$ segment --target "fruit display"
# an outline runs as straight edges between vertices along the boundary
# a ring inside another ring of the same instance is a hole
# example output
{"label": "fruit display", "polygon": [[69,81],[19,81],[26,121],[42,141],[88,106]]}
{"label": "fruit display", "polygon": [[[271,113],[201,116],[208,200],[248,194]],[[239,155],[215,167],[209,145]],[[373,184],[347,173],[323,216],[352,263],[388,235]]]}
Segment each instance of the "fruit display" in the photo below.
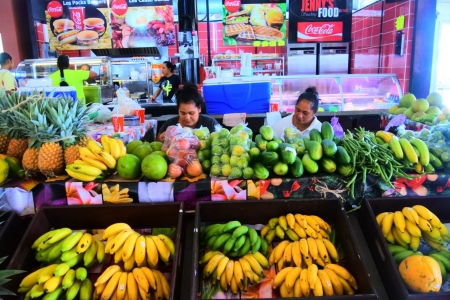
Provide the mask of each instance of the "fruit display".
{"label": "fruit display", "polygon": [[212,164],[210,172],[212,176],[222,176],[226,177],[230,176],[232,169],[230,162],[230,142],[229,138],[230,134],[229,130],[224,128],[217,128],[217,130],[210,135],[211,145],[211,164]]}
{"label": "fruit display", "polygon": [[66,171],[72,178],[87,182],[105,178],[109,171],[112,171],[116,169],[117,161],[122,157],[126,155],[126,149],[123,143],[120,139],[110,138],[105,135],[101,135],[101,145],[92,139],[89,139],[86,147],[78,147],[80,159],[75,160],[73,164],[66,165]]}
{"label": "fruit display", "polygon": [[129,190],[128,188],[120,189],[120,188],[119,184],[114,185],[113,187],[109,187],[105,184],[102,184],[102,189],[103,201],[106,202],[115,204],[122,203],[132,203],[133,199],[128,195]]}
{"label": "fruit display", "polygon": [[193,134],[191,129],[184,129],[178,125],[176,126],[169,126],[166,131],[165,136],[165,140],[161,150],[166,151],[166,152],[171,163],[168,167],[168,174],[170,178],[175,179],[179,177],[184,173],[186,176],[195,177],[199,176],[203,171],[202,166],[198,159],[196,150],[199,148],[200,143],[198,138]]}
{"label": "fruit display", "polygon": [[199,139],[199,147],[197,150],[197,157],[199,161],[202,165],[203,172],[207,174],[211,173],[210,172],[211,166],[211,148],[210,133],[208,128],[206,127],[200,127],[202,128],[192,130],[193,134]]}
{"label": "fruit display", "polygon": [[412,121],[423,123],[427,125],[449,124],[450,116],[449,117],[450,111],[447,107],[443,106],[443,98],[438,92],[433,92],[428,95],[426,99],[422,98],[418,99],[412,94],[405,94],[400,100],[399,105],[394,106],[389,109],[388,113],[396,115],[402,114]]}

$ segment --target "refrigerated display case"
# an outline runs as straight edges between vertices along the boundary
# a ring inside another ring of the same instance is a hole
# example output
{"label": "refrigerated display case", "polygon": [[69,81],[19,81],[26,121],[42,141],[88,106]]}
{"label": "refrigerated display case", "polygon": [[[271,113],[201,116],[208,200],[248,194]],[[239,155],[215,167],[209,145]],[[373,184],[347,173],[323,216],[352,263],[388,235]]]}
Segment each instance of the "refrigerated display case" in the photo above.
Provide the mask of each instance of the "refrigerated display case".
{"label": "refrigerated display case", "polygon": [[319,107],[320,111],[353,111],[383,109],[388,109],[398,103],[403,94],[397,78],[395,74],[331,74],[327,75],[305,75],[283,76],[271,76],[273,94],[272,92],[271,103],[278,104],[280,112],[294,112],[296,101],[301,93],[310,86],[315,86],[319,94],[320,103]]}

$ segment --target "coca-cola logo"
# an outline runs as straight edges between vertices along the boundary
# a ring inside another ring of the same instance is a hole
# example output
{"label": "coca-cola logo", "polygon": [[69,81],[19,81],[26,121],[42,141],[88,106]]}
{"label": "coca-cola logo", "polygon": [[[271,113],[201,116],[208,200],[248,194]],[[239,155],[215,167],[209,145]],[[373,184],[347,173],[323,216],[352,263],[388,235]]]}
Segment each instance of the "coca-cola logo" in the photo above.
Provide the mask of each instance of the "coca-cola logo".
{"label": "coca-cola logo", "polygon": [[321,26],[314,26],[311,24],[309,24],[306,28],[305,33],[307,34],[311,34],[318,35],[316,34],[323,35],[328,35],[333,34],[333,32],[334,24],[325,24]]}
{"label": "coca-cola logo", "polygon": [[328,41],[342,41],[343,35],[343,22],[298,22],[297,25],[297,42],[313,42]]}
{"label": "coca-cola logo", "polygon": [[125,0],[114,0],[111,5],[111,10],[112,8],[113,13],[120,16],[126,14],[128,9],[128,5]]}
{"label": "coca-cola logo", "polygon": [[47,11],[49,15],[53,18],[58,18],[62,16],[63,12],[63,7],[61,3],[57,1],[52,1],[48,3],[47,7]]}
{"label": "coca-cola logo", "polygon": [[237,12],[240,8],[241,4],[241,0],[224,0],[224,5],[227,11],[231,13]]}
{"label": "coca-cola logo", "polygon": [[75,24],[77,30],[79,30],[80,26],[82,26],[81,13],[77,11],[73,11],[75,12],[72,12],[72,20]]}

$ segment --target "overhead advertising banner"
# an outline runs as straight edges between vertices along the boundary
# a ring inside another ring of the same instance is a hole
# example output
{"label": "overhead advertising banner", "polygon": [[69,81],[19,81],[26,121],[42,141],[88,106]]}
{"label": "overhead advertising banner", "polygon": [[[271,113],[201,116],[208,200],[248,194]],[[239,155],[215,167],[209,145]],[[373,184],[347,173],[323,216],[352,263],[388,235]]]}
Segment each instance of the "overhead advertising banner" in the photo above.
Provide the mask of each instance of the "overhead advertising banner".
{"label": "overhead advertising banner", "polygon": [[[45,13],[50,46],[50,50],[69,50],[92,49],[102,49],[111,48],[111,40],[110,31],[108,27],[109,19],[109,10],[107,4],[107,0],[98,0],[94,1],[86,0],[63,0],[59,1],[51,1],[47,4]],[[37,0],[40,1],[48,2],[44,0]]]}
{"label": "overhead advertising banner", "polygon": [[223,41],[224,45],[252,45],[257,47],[262,46],[284,46],[286,42],[286,0],[277,1],[263,0],[223,0],[222,16],[223,18]]}
{"label": "overhead advertising banner", "polygon": [[112,42],[113,48],[130,48],[153,47],[175,45],[175,39],[174,14],[173,10],[172,0],[114,0],[110,2],[110,24],[112,35]]}
{"label": "overhead advertising banner", "polygon": [[288,39],[289,43],[301,43],[336,42],[350,42],[351,38],[352,12],[352,0],[295,0],[290,3],[289,12],[289,35]]}

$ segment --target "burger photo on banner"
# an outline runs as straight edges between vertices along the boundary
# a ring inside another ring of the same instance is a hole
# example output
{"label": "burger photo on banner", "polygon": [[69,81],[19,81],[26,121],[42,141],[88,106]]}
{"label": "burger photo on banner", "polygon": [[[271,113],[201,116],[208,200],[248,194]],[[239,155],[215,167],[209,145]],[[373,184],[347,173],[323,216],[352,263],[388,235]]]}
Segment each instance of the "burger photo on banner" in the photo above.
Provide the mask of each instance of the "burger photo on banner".
{"label": "burger photo on banner", "polygon": [[223,41],[224,45],[243,45],[266,46],[284,46],[286,39],[286,1],[279,1],[276,3],[260,3],[265,0],[256,0],[259,3],[253,3],[254,0],[223,0]]}
{"label": "burger photo on banner", "polygon": [[172,0],[162,1],[141,1],[141,2],[121,0],[113,0],[110,4],[110,23],[112,34],[112,42],[113,48],[132,48],[153,47],[175,45],[175,38],[174,13],[173,11]]}
{"label": "burger photo on banner", "polygon": [[46,13],[46,20],[49,33],[49,41],[51,50],[69,50],[92,49],[102,49],[111,48],[111,43],[110,32],[108,26],[108,10],[106,0],[99,0],[97,5],[88,4],[82,5],[72,5],[73,1],[52,1],[48,3]]}
{"label": "burger photo on banner", "polygon": [[351,37],[352,15],[352,0],[323,0],[319,1],[313,0],[294,0],[290,2],[289,13],[289,35],[288,39],[289,43],[301,43],[340,42],[350,42]]}

